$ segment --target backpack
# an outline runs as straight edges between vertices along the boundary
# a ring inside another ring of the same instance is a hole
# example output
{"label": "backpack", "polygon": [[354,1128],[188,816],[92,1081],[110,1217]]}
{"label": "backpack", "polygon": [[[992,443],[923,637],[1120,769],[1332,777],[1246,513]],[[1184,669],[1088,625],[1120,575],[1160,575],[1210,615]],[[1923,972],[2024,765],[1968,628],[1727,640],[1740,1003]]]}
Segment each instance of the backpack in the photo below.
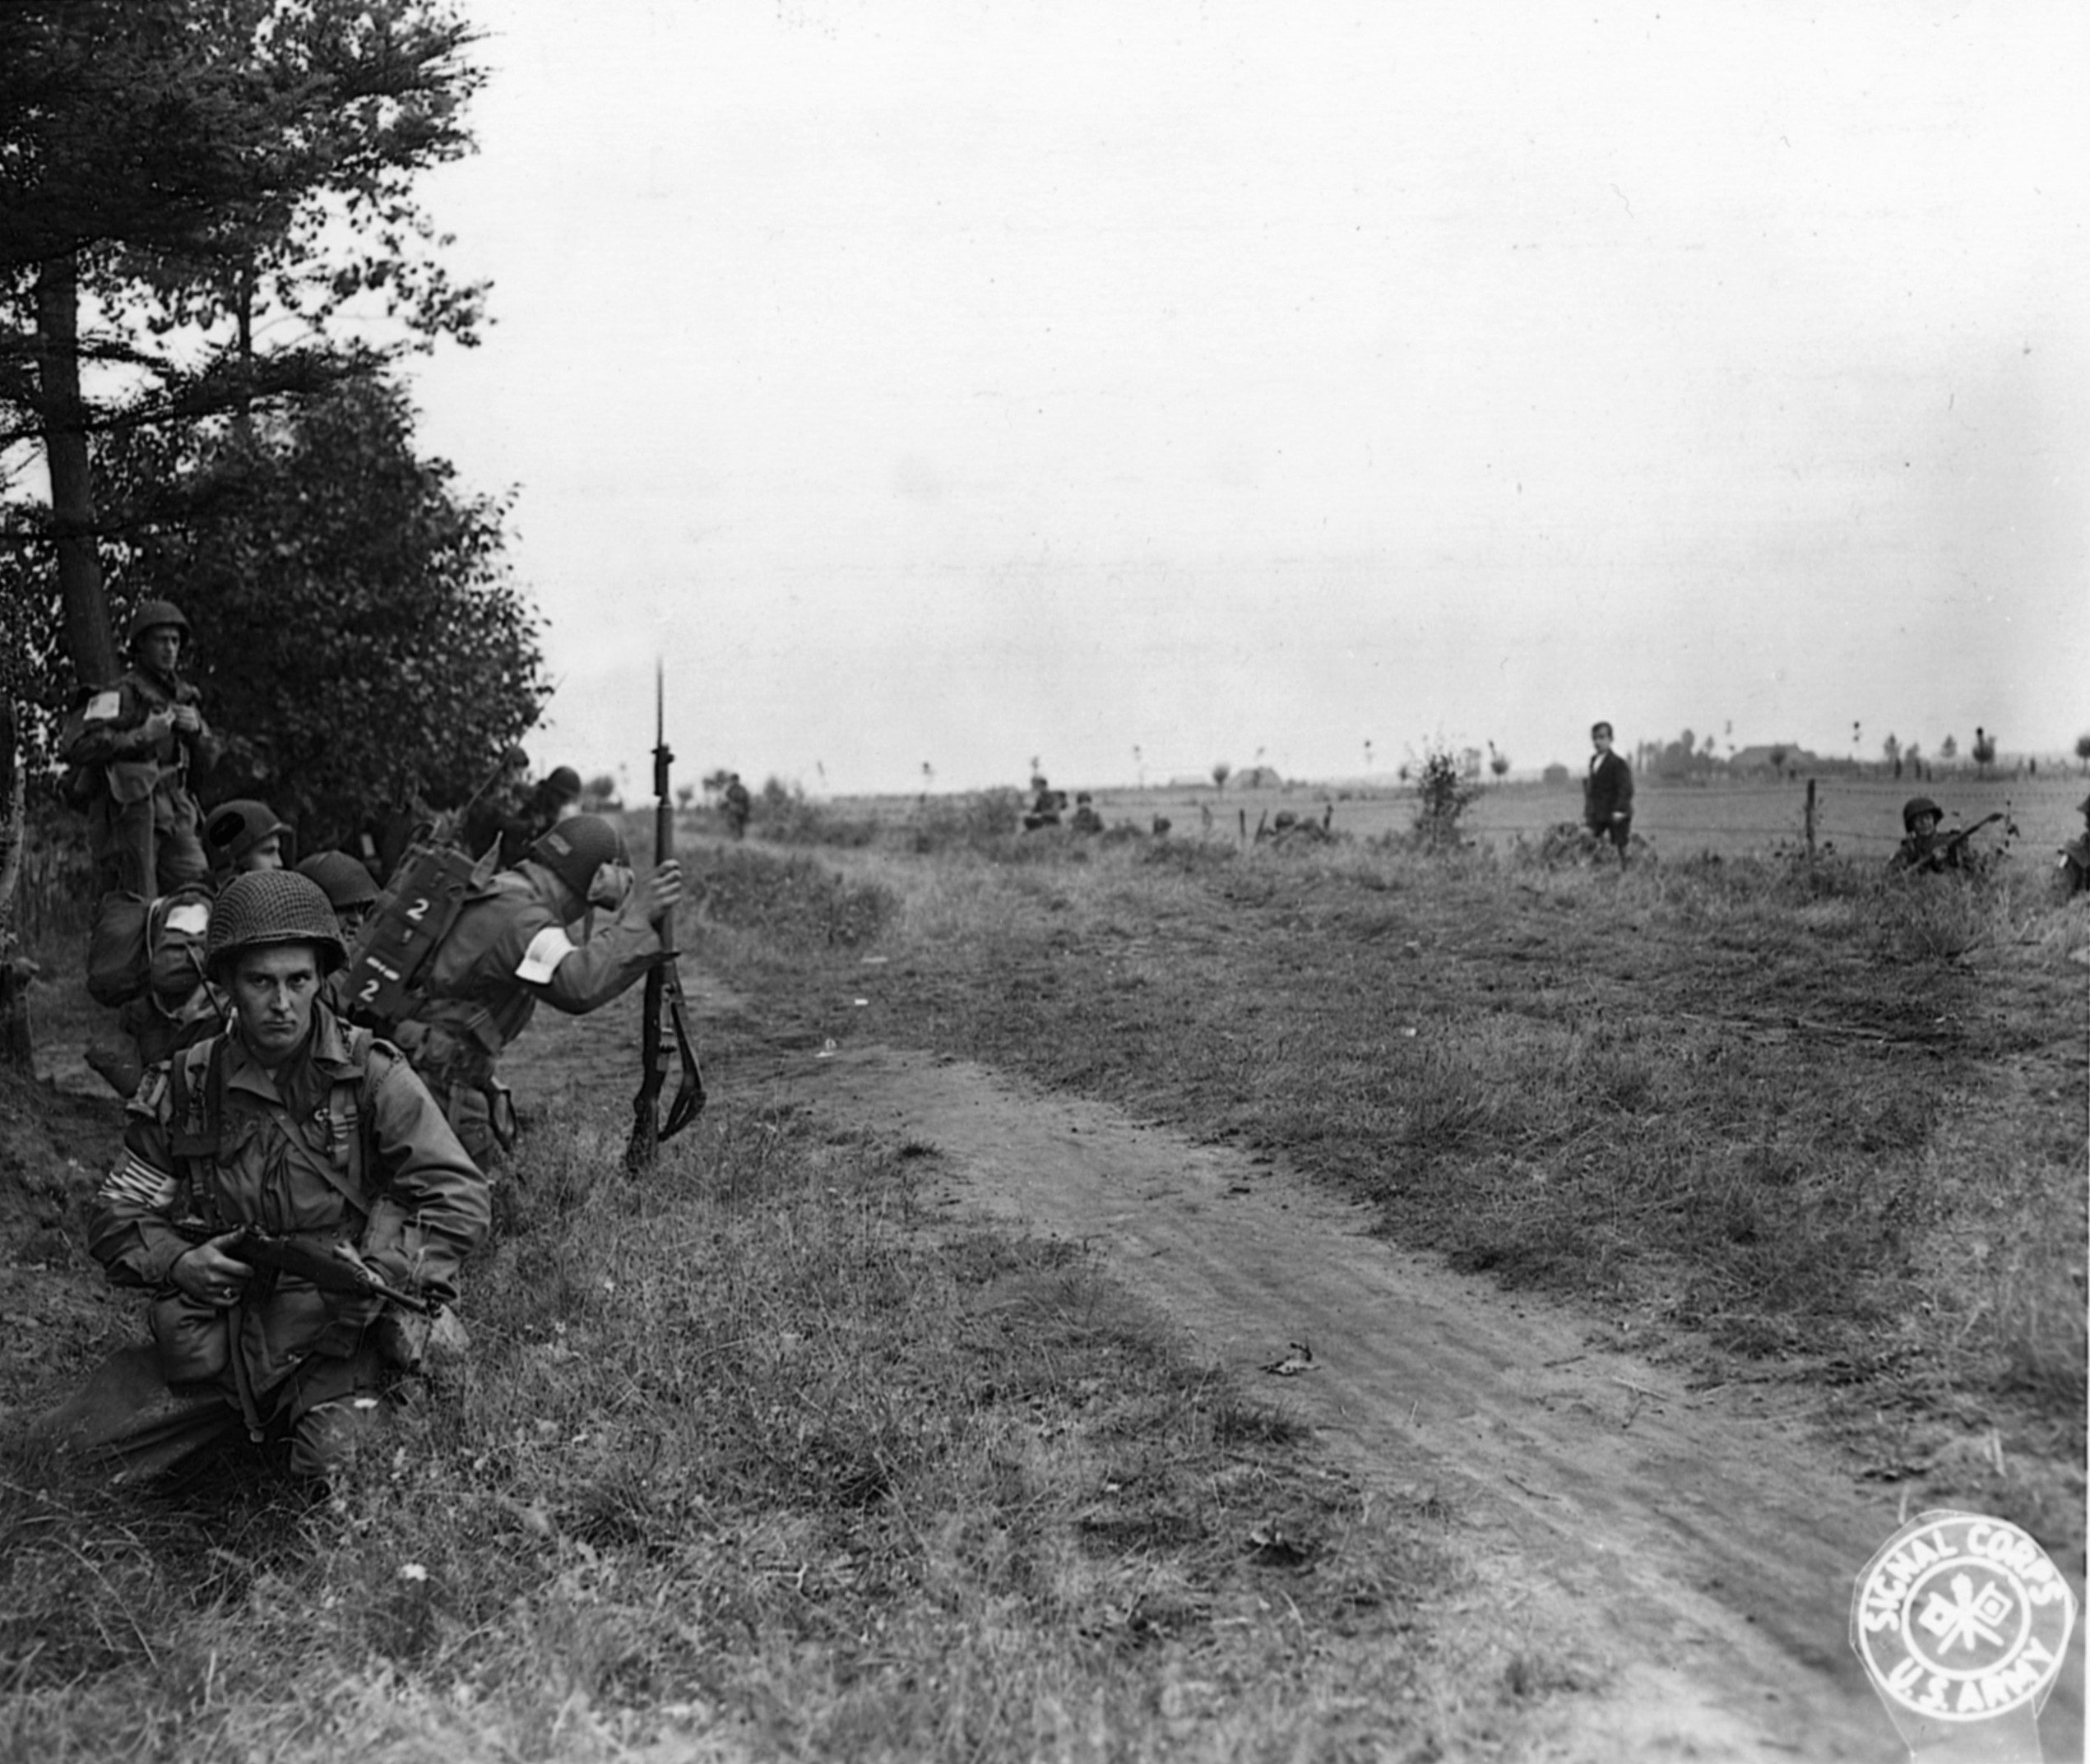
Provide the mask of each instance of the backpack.
{"label": "backpack", "polygon": [[415,1012],[429,962],[451,929],[468,897],[482,887],[491,873],[491,864],[449,846],[421,843],[410,848],[396,876],[366,919],[348,956],[345,988],[345,1014],[352,1022],[388,1035]]}
{"label": "backpack", "polygon": [[121,891],[108,892],[97,904],[90,930],[86,971],[87,989],[98,1002],[114,1007],[151,991],[158,998],[176,1004],[191,995],[204,977],[204,957],[213,897],[206,884],[183,885],[151,901]]}
{"label": "backpack", "polygon": [[205,956],[214,898],[206,887],[199,883],[179,887],[155,901],[148,915],[146,930],[147,987],[155,1000],[171,1008],[190,998],[206,978]]}
{"label": "backpack", "polygon": [[151,903],[137,896],[118,890],[104,894],[96,904],[89,931],[86,981],[89,993],[100,1004],[114,1007],[127,1002],[144,990],[149,978],[146,928]]}

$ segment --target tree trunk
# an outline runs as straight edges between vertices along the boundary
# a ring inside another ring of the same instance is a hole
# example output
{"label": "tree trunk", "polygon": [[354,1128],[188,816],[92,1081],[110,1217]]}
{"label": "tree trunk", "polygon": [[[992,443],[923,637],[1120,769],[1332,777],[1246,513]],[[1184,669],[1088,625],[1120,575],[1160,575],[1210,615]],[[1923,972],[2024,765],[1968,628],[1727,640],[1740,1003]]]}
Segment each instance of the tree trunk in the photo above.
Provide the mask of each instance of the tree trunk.
{"label": "tree trunk", "polygon": [[82,686],[98,686],[114,681],[118,671],[96,544],[95,502],[86,408],[81,397],[78,348],[78,266],[70,255],[44,259],[38,271],[35,302],[37,322],[38,407],[49,472],[66,646]]}
{"label": "tree trunk", "polygon": [[26,777],[20,764],[15,711],[12,699],[0,697],[0,1065],[34,1073],[34,1058],[26,1004],[27,984],[35,968],[20,956],[12,932],[12,901],[21,868],[25,836]]}

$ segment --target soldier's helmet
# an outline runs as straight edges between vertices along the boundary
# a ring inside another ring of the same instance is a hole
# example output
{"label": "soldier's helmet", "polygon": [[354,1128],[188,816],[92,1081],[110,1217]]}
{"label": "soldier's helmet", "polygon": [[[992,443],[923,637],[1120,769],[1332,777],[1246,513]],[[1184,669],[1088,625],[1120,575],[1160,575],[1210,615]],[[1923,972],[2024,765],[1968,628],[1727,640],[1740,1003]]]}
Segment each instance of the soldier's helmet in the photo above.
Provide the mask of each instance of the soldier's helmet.
{"label": "soldier's helmet", "polygon": [[1917,796],[1909,799],[1903,807],[1902,815],[1905,832],[1912,831],[1914,821],[1920,816],[1927,815],[1942,820],[1944,812],[1938,803],[1926,796]]}
{"label": "soldier's helmet", "polygon": [[205,970],[211,981],[223,985],[240,955],[259,947],[287,943],[313,944],[320,973],[323,975],[344,964],[347,956],[333,909],[322,889],[309,877],[292,871],[273,870],[247,873],[233,878],[214,903],[206,947]]}
{"label": "soldier's helmet", "polygon": [[151,600],[142,603],[132,613],[127,632],[127,641],[134,644],[146,633],[153,629],[169,627],[178,629],[185,642],[192,634],[189,622],[178,607],[173,602],[165,600]]}
{"label": "soldier's helmet", "polygon": [[234,799],[217,806],[204,820],[202,835],[208,859],[214,870],[228,870],[272,834],[284,833],[289,830],[266,804],[252,799]]}
{"label": "soldier's helmet", "polygon": [[541,836],[528,850],[528,858],[551,870],[579,899],[586,900],[598,868],[606,862],[628,865],[629,859],[622,835],[615,826],[599,815],[581,814],[564,820]]}
{"label": "soldier's helmet", "polygon": [[313,854],[296,865],[296,872],[317,883],[337,913],[345,909],[371,905],[381,892],[366,866],[346,853],[330,850]]}
{"label": "soldier's helmet", "polygon": [[554,768],[545,778],[544,786],[547,793],[563,800],[577,800],[582,794],[582,782],[577,772],[570,766],[562,765]]}

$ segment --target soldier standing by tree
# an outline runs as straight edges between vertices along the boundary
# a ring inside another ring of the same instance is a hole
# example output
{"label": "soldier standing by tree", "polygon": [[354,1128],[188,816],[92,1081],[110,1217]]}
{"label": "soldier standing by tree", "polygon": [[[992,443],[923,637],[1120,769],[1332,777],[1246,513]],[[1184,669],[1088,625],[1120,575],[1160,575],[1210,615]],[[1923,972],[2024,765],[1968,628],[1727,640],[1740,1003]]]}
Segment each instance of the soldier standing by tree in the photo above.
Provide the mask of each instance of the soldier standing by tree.
{"label": "soldier standing by tree", "polygon": [[198,835],[198,808],[187,783],[191,766],[207,766],[219,749],[197,707],[200,693],[178,671],[190,624],[178,606],[167,600],[151,600],[140,606],[128,627],[132,665],[112,686],[91,692],[67,720],[61,735],[62,756],[73,769],[71,789],[75,800],[86,809],[99,891],[122,890],[147,899],[204,877],[208,866]]}

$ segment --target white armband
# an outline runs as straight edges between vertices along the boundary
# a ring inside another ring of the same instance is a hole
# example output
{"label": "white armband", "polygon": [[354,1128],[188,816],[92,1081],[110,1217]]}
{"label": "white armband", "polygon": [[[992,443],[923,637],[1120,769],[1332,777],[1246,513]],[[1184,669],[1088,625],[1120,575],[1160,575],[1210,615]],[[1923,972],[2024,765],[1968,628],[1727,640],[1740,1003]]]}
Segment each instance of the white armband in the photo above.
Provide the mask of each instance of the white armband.
{"label": "white armband", "polygon": [[110,690],[96,693],[90,699],[82,714],[83,721],[94,722],[114,720],[118,715],[121,706],[121,695],[118,691]]}
{"label": "white armband", "polygon": [[516,971],[516,977],[528,984],[540,984],[549,983],[559,962],[576,947],[563,928],[554,924],[541,930],[531,939]]}

